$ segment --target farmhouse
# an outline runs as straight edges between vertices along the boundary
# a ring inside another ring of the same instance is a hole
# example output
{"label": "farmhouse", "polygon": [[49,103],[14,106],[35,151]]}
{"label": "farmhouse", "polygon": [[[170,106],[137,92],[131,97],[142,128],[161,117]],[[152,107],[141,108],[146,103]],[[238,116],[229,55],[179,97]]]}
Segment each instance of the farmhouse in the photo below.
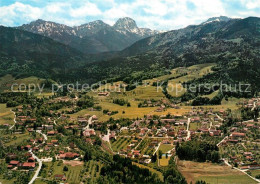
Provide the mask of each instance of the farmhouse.
{"label": "farmhouse", "polygon": [[63,159],[68,159],[69,160],[74,159],[80,156],[78,153],[68,152],[66,153],[60,154],[58,157],[58,158]]}
{"label": "farmhouse", "polygon": [[234,138],[244,138],[245,137],[245,133],[244,133],[235,132],[231,134],[231,137]]}
{"label": "farmhouse", "polygon": [[22,164],[21,167],[23,169],[33,170],[36,166],[35,162],[26,162]]}

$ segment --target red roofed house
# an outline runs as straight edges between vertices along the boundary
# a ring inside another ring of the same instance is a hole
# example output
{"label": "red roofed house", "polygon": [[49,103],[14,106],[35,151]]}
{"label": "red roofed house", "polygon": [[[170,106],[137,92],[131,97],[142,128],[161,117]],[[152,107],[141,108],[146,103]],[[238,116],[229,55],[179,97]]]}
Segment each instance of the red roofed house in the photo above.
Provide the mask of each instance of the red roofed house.
{"label": "red roofed house", "polygon": [[22,164],[22,169],[27,169],[32,170],[36,167],[36,163],[34,162],[26,162]]}
{"label": "red roofed house", "polygon": [[18,165],[19,163],[19,161],[16,161],[12,160],[11,162],[10,160],[10,165]]}
{"label": "red roofed house", "polygon": [[60,180],[65,181],[66,180],[66,176],[61,174],[61,175],[58,174],[53,177],[57,180]]}
{"label": "red roofed house", "polygon": [[231,134],[231,137],[234,138],[241,138],[245,137],[245,133],[244,133],[235,132]]}
{"label": "red roofed house", "polygon": [[74,159],[80,156],[78,153],[66,152],[68,153],[60,154],[59,157],[61,159],[70,159],[68,160]]}

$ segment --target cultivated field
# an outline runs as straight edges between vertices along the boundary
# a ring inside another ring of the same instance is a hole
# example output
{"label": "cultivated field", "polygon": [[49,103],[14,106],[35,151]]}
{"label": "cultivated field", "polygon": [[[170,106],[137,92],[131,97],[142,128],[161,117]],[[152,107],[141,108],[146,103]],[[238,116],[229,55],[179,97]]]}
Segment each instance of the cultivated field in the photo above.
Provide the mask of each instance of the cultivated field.
{"label": "cultivated field", "polygon": [[183,174],[189,184],[192,180],[193,183],[198,180],[203,180],[211,184],[242,184],[246,183],[251,184],[257,183],[255,181],[250,178],[246,175],[239,171],[232,169],[231,168],[227,166],[208,163],[203,163],[188,161],[178,161],[178,168],[182,174]]}
{"label": "cultivated field", "polygon": [[0,104],[0,125],[6,124],[10,124],[10,125],[14,124],[14,120],[13,122],[14,116],[13,112],[9,111],[11,110],[11,108],[7,108],[6,105],[7,104]]}

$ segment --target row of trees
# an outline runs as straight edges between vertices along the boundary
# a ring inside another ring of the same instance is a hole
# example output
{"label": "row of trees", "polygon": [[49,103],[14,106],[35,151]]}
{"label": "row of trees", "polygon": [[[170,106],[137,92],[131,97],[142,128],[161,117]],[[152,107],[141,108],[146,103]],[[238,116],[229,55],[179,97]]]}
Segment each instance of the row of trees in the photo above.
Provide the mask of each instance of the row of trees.
{"label": "row of trees", "polygon": [[119,104],[117,105],[123,106],[127,104],[128,107],[132,106],[131,105],[127,100],[123,99],[114,99],[113,102],[115,104]]}

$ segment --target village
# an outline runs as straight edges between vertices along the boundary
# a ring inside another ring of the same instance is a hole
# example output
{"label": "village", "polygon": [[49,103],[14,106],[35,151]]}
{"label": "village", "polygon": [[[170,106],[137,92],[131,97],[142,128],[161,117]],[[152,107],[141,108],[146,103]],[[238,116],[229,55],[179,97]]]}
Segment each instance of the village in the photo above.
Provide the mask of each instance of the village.
{"label": "village", "polygon": [[[95,106],[87,107],[94,114],[83,114],[82,116],[70,117],[71,110],[62,110],[66,107],[73,107],[76,112],[85,105],[81,103],[81,99],[90,100],[86,103],[91,103],[91,98],[72,96],[74,97],[60,97],[52,98],[42,103],[49,105],[50,109],[42,112],[43,116],[30,116],[34,113],[31,105],[24,105],[13,108],[14,118],[14,125],[5,124],[1,125],[1,129],[6,129],[6,134],[2,140],[7,144],[22,136],[24,139],[16,142],[13,150],[9,150],[5,159],[5,168],[11,171],[26,171],[31,173],[29,184],[34,183],[37,179],[63,181],[68,181],[69,176],[65,173],[68,168],[65,164],[73,166],[82,165],[87,156],[79,145],[72,141],[71,137],[78,136],[86,143],[83,144],[99,145],[108,152],[132,159],[135,163],[144,165],[152,168],[161,167],[166,167],[171,157],[176,157],[176,146],[185,142],[193,140],[210,140],[214,139],[220,151],[221,159],[218,161],[231,167],[240,170],[250,176],[250,170],[260,169],[260,161],[259,148],[260,140],[259,136],[260,120],[256,119],[234,122],[231,126],[227,127],[225,122],[230,119],[231,113],[228,109],[221,109],[217,111],[212,108],[197,107],[193,107],[182,115],[173,115],[169,113],[165,115],[154,115],[148,114],[141,118],[135,119],[125,119],[101,121],[95,113],[100,107]],[[252,112],[256,109],[260,107],[260,99],[256,98],[241,102],[241,106],[248,109]],[[58,173],[51,173],[45,169],[49,163],[58,163],[63,166],[63,170]],[[96,173],[99,173],[103,163],[105,162],[105,158],[95,165]],[[90,178],[89,172],[84,171],[79,174],[81,180]],[[53,108],[54,104],[62,104],[61,108]],[[97,94],[103,96],[107,96],[107,94]],[[177,108],[175,106],[166,108]]]}

